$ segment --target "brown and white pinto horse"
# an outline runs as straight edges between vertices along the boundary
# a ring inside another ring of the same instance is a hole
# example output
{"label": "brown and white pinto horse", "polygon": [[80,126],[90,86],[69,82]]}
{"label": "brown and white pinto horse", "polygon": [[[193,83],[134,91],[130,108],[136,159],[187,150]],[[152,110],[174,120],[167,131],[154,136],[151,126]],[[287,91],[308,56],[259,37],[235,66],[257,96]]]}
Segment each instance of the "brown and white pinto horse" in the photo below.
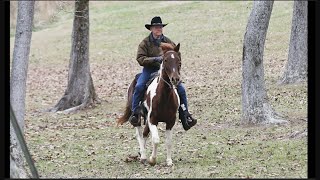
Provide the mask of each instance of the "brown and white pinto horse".
{"label": "brown and white pinto horse", "polygon": [[[172,129],[175,124],[177,111],[180,104],[180,99],[176,87],[180,82],[181,55],[179,51],[180,43],[175,47],[167,43],[161,43],[160,47],[163,49],[163,60],[159,71],[160,75],[154,79],[147,89],[143,102],[144,111],[140,114],[146,118],[146,125],[143,131],[141,124],[141,115],[139,124],[136,128],[136,133],[140,148],[140,162],[145,163],[147,159],[146,154],[146,141],[150,131],[152,139],[153,149],[148,162],[152,166],[156,164],[157,148],[160,141],[157,126],[159,121],[166,123],[166,133],[165,131],[166,139],[167,157],[166,162],[169,167],[173,165],[171,156],[172,148]],[[130,111],[133,93],[137,79],[136,77],[130,85],[128,91],[128,99],[124,115],[117,120],[118,125],[128,121],[131,111]]]}

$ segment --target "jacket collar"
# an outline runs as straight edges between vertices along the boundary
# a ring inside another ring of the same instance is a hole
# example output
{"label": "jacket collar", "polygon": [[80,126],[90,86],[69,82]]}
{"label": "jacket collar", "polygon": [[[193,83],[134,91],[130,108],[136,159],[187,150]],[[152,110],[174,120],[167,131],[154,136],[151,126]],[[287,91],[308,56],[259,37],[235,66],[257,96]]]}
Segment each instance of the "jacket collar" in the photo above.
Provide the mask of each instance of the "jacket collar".
{"label": "jacket collar", "polygon": [[[149,36],[149,41],[155,44],[156,46],[157,44],[158,41],[159,43],[159,40],[154,38],[152,34],[152,31]],[[160,36],[160,42],[165,42],[165,36],[163,34]]]}

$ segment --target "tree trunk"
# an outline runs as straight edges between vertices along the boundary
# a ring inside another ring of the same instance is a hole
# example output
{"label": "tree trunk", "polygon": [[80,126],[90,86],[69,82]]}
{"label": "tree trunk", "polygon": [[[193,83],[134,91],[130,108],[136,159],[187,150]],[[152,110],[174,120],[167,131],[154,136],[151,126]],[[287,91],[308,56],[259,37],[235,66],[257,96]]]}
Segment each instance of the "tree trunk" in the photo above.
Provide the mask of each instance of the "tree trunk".
{"label": "tree trunk", "polygon": [[10,178],[31,178],[27,175],[26,171],[23,166],[19,164],[23,162],[20,162],[18,163],[16,159],[17,158],[13,158],[14,154],[13,156],[11,152],[10,154]]}
{"label": "tree trunk", "polygon": [[242,76],[242,118],[243,122],[250,123],[275,123],[286,122],[280,119],[279,115],[273,110],[268,101],[265,86],[264,74],[263,59],[264,45],[265,41],[270,18],[273,6],[273,1],[254,1],[252,10],[249,18],[244,37]]}
{"label": "tree trunk", "polygon": [[58,111],[71,112],[77,110],[82,109],[91,105],[95,102],[99,102],[94,87],[90,71],[89,58],[89,4],[88,0],[79,0],[75,2],[75,9],[73,25],[72,40],[72,46],[69,65],[68,84],[67,88],[64,95],[54,107],[50,111],[54,112]]}
{"label": "tree trunk", "polygon": [[287,84],[303,82],[307,81],[308,51],[307,33],[308,31],[307,23],[308,5],[308,1],[294,1],[293,15],[292,20],[292,24],[290,42],[289,48],[288,59],[285,70],[283,75],[280,79],[280,84]]}
{"label": "tree trunk", "polygon": [[[16,28],[15,41],[13,53],[12,68],[11,72],[10,87],[10,102],[15,113],[19,125],[23,133],[25,124],[24,122],[25,108],[26,85],[28,66],[29,56],[31,40],[32,32],[32,28],[34,13],[34,1],[18,1],[18,11]],[[22,151],[17,141],[16,136],[11,124],[10,125],[10,144],[11,142],[10,151],[10,178],[24,178],[28,177],[26,170],[24,167]]]}
{"label": "tree trunk", "polygon": [[17,137],[11,123],[10,124],[10,178],[28,178],[32,177],[27,173],[27,171],[25,167],[25,163],[23,153],[21,149],[21,147],[17,139]]}

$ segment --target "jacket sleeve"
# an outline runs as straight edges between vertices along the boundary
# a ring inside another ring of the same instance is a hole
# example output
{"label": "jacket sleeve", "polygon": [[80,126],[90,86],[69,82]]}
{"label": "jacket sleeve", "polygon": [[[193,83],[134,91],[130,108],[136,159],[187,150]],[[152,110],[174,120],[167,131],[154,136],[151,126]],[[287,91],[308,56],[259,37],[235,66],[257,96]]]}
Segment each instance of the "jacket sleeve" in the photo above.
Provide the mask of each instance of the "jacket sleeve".
{"label": "jacket sleeve", "polygon": [[157,66],[161,64],[157,62],[155,62],[155,58],[157,57],[148,57],[147,54],[147,48],[146,48],[144,43],[140,43],[138,49],[137,54],[137,58],[136,58],[138,62],[141,66]]}

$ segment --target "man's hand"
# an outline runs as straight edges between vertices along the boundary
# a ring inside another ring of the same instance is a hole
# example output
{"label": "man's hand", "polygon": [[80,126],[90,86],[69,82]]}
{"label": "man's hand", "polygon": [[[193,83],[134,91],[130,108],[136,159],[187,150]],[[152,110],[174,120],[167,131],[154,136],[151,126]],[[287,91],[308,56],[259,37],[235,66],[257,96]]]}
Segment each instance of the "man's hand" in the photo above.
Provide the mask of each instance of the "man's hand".
{"label": "man's hand", "polygon": [[155,62],[162,63],[163,57],[161,56],[157,56],[159,57],[155,57],[154,60]]}
{"label": "man's hand", "polygon": [[163,56],[157,56],[159,57],[154,57],[153,60],[154,63],[153,64],[154,67],[160,68],[161,62],[162,64]]}

